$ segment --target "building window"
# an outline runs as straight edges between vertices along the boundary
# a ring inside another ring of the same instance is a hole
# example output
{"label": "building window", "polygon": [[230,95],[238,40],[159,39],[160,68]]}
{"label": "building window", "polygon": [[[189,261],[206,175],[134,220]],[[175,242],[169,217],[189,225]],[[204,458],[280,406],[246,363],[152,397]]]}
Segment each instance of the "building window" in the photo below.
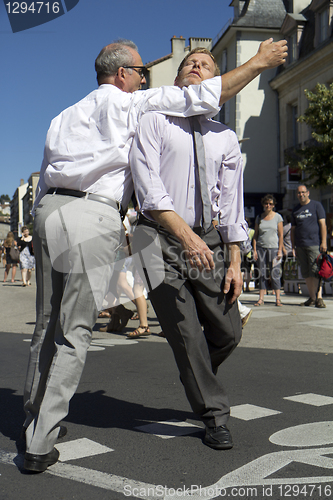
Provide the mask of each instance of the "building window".
{"label": "building window", "polygon": [[299,144],[298,143],[298,124],[297,120],[298,116],[298,109],[297,104],[288,104],[287,109],[287,148],[297,148]]}
{"label": "building window", "polygon": [[330,10],[326,9],[325,10],[318,14],[319,20],[319,43],[323,42],[324,41],[328,38],[329,34],[329,11]]}
{"label": "building window", "polygon": [[289,62],[291,63],[297,60],[297,34],[295,31],[289,38]]}

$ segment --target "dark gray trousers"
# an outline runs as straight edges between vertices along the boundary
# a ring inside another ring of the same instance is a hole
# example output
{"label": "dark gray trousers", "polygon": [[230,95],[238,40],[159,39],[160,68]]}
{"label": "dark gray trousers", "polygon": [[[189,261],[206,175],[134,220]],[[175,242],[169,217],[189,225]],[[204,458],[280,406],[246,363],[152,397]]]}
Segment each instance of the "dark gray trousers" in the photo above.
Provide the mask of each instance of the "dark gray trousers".
{"label": "dark gray trousers", "polygon": [[[184,258],[182,248],[178,240],[160,226],[145,221],[139,227],[150,235],[153,225],[158,233],[164,264],[164,280],[156,287],[149,291],[149,296],[161,326],[173,351],[187,397],[194,412],[201,417],[206,426],[213,427],[226,424],[230,413],[230,408],[226,392],[216,376],[218,367],[231,353],[240,341],[242,330],[237,301],[231,305],[227,303],[223,290],[225,266],[220,235],[212,226],[205,234],[201,228],[196,231],[214,253],[215,268],[213,272],[200,272],[189,267]],[[149,288],[151,273],[149,261],[145,257],[146,279]],[[146,241],[152,241],[148,236]]]}

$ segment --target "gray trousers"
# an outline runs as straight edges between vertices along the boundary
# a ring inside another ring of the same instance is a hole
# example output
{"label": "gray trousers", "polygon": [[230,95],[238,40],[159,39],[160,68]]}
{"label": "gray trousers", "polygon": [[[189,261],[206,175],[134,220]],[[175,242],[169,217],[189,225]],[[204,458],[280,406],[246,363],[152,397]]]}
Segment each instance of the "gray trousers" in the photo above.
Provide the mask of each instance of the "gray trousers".
{"label": "gray trousers", "polygon": [[[228,305],[223,290],[223,284],[225,268],[220,235],[212,226],[205,235],[202,229],[196,231],[214,253],[215,271],[200,273],[188,266],[183,256],[182,248],[178,240],[160,226],[144,222],[139,228],[147,231],[147,243],[153,239],[149,236],[153,227],[157,230],[163,258],[165,275],[163,281],[149,291],[149,296],[163,331],[172,349],[188,399],[193,411],[200,416],[207,427],[214,427],[225,424],[229,418],[230,408],[226,392],[216,376],[218,367],[231,353],[240,341],[242,330],[237,304]],[[145,254],[146,271],[145,271],[148,287],[153,280],[154,256],[151,257],[152,267]]]}
{"label": "gray trousers", "polygon": [[277,256],[278,248],[263,248],[259,246],[257,248],[258,259],[259,277],[259,287],[261,290],[269,288],[268,283],[269,277],[271,280],[271,285],[273,290],[281,289],[281,276],[282,272],[280,262],[277,266],[273,267],[273,259]]}
{"label": "gray trousers", "polygon": [[27,451],[34,454],[46,454],[52,450],[59,432],[59,423],[68,413],[70,400],[76,391],[85,363],[87,350],[90,344],[93,328],[111,280],[116,249],[122,236],[122,226],[119,213],[109,205],[87,199],[58,195],[46,195],[36,209],[33,239],[36,262],[37,296],[37,319],[30,349],[30,355],[24,392],[24,402]]}

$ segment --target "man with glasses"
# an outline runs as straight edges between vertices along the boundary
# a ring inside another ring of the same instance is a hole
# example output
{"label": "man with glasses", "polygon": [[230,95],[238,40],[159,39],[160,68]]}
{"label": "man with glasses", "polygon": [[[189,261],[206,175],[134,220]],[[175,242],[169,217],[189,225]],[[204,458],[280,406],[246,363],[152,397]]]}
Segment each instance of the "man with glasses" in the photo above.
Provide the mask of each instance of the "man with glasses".
{"label": "man with glasses", "polygon": [[325,308],[326,306],[322,298],[322,286],[318,291],[319,281],[317,277],[317,268],[316,259],[320,252],[327,252],[327,232],[325,211],[321,203],[310,199],[310,193],[308,189],[304,184],[297,187],[297,196],[300,203],[292,210],[291,231],[291,238],[293,255],[297,257],[301,268],[301,272],[307,286],[310,298],[300,305],[305,306],[314,306],[318,308]]}
{"label": "man with glasses", "polygon": [[128,156],[132,140],[140,118],[146,111],[153,110],[180,117],[202,114],[213,117],[223,103],[238,92],[255,77],[266,69],[275,67],[285,61],[287,50],[285,41],[274,43],[271,39],[262,43],[257,54],[243,65],[227,74],[188,88],[166,87],[138,92],[145,79],[144,67],[134,42],[123,40],[104,47],[95,62],[99,88],[54,118],[48,131],[34,209],[35,216],[34,239],[37,285],[37,321],[31,345],[29,362],[24,394],[26,452],[24,466],[28,470],[41,472],[58,460],[59,453],[54,447],[57,437],[66,431],[58,424],[67,415],[69,403],[77,388],[84,365],[94,325],[111,280],[116,251],[123,237],[121,218],[118,209],[127,207],[133,188]]}

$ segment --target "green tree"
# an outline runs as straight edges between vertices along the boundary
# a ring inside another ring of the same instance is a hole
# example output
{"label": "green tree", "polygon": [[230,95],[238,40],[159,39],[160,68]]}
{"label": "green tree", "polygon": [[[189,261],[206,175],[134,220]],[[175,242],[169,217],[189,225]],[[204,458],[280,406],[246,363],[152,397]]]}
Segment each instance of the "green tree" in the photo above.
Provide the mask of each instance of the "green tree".
{"label": "green tree", "polygon": [[298,118],[298,121],[305,123],[312,128],[312,140],[308,141],[304,147],[296,149],[295,153],[287,156],[287,161],[291,167],[298,168],[306,173],[306,182],[313,187],[317,187],[329,185],[333,185],[333,83],[328,87],[324,84],[317,83],[314,93],[305,89],[305,95],[309,102],[309,106],[303,115]]}

